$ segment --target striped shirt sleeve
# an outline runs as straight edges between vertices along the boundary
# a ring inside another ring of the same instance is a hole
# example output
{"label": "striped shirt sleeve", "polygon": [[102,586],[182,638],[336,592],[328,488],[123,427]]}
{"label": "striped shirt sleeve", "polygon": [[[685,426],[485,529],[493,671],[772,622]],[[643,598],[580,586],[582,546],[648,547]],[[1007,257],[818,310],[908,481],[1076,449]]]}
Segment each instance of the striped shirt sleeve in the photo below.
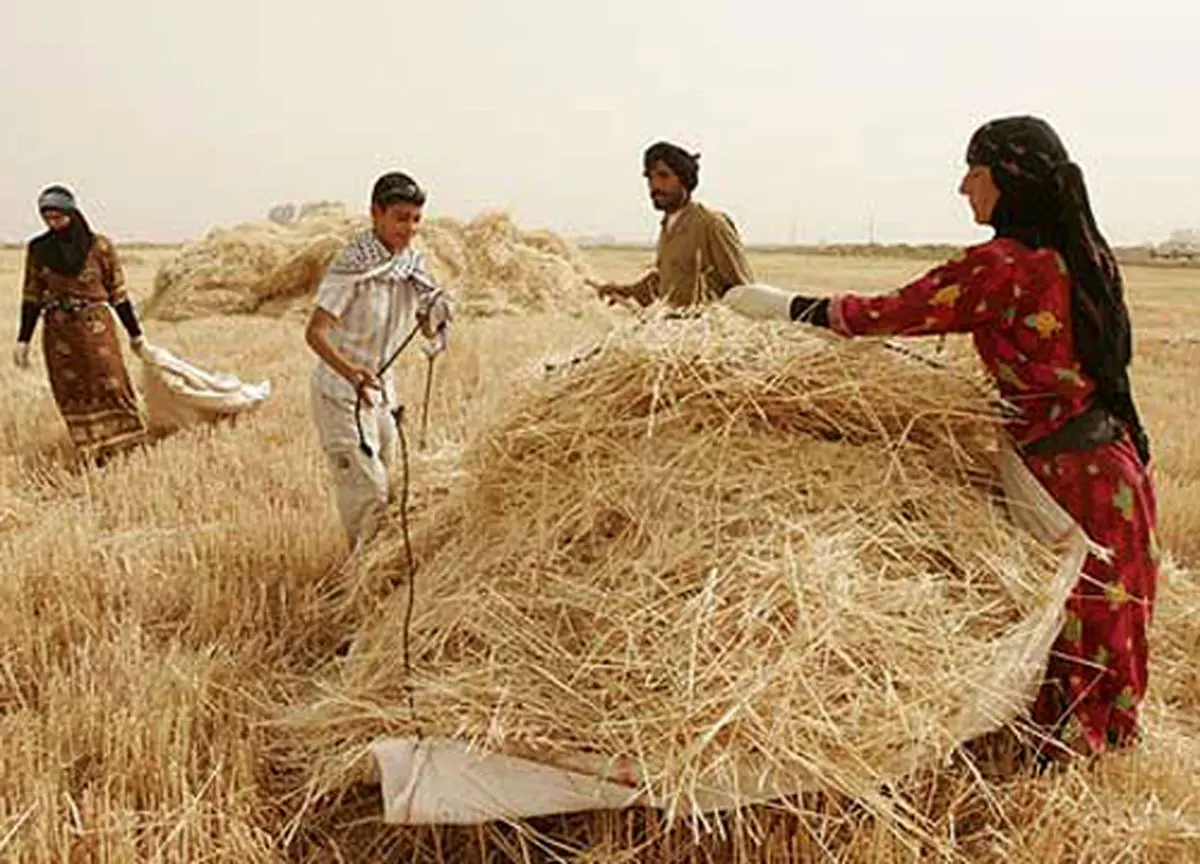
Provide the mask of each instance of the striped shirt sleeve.
{"label": "striped shirt sleeve", "polygon": [[317,293],[317,307],[326,311],[340,319],[349,307],[354,296],[354,285],[352,281],[341,277],[327,275],[322,281]]}
{"label": "striped shirt sleeve", "polygon": [[318,288],[316,301],[317,307],[341,319],[353,300],[355,289],[355,282],[354,278],[336,266],[346,252],[344,248],[331,262],[324,275]]}

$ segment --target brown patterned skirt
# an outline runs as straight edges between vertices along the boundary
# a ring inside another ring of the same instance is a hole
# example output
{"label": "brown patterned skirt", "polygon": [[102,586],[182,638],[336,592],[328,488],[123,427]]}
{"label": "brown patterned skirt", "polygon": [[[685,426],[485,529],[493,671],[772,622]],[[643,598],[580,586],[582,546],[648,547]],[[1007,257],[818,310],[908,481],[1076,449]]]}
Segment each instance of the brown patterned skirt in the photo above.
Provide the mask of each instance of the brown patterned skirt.
{"label": "brown patterned skirt", "polygon": [[52,391],[76,448],[84,458],[103,457],[140,443],[146,437],[146,425],[120,350],[113,316],[106,305],[95,303],[71,310],[53,307],[46,311],[43,338],[44,354]]}

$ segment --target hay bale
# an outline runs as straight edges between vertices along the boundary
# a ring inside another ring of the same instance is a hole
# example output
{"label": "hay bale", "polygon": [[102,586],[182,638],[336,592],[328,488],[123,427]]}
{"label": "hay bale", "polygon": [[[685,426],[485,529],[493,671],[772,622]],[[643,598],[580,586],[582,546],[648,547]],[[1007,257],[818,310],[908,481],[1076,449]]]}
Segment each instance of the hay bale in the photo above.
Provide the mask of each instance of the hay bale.
{"label": "hay bale", "polygon": [[[716,309],[701,319],[652,323],[612,337],[603,351],[516,396],[506,416],[477,437],[464,457],[461,486],[424,519],[416,544],[419,567],[411,632],[412,679],[401,666],[407,593],[402,590],[359,627],[351,652],[320,683],[320,701],[291,717],[300,762],[310,773],[313,796],[344,790],[360,777],[363,748],[382,736],[459,738],[478,748],[558,764],[579,764],[580,756],[624,757],[639,767],[638,789],[673,812],[704,790],[730,789],[771,773],[804,775],[812,788],[836,789],[884,808],[890,805],[874,790],[924,760],[939,759],[959,743],[974,706],[1002,685],[993,668],[998,645],[1021,631],[1019,622],[1047,603],[1055,557],[1011,524],[994,493],[989,462],[998,418],[971,383],[864,342],[846,342],[740,322]],[[391,524],[367,551],[359,577],[378,585],[407,578],[401,532]],[[405,709],[411,684],[416,714]]]}
{"label": "hay bale", "polygon": [[438,284],[445,287],[459,286],[469,272],[469,266],[462,224],[454,219],[442,217],[426,220],[419,226],[417,245],[426,255],[429,268]]}
{"label": "hay bale", "polygon": [[517,312],[558,310],[577,313],[593,298],[584,283],[593,273],[575,245],[564,238],[547,231],[523,232],[504,212],[483,213],[465,225],[457,226],[466,255],[466,269],[453,286],[458,305],[467,315],[491,315]]}
{"label": "hay bale", "polygon": [[364,219],[350,215],[342,208],[323,206],[302,208],[299,216],[285,226],[272,221],[214,228],[199,240],[186,245],[174,258],[164,263],[156,275],[152,295],[143,307],[148,318],[175,321],[212,315],[262,312],[265,304],[283,305],[313,294],[330,259],[349,238],[366,224]]}
{"label": "hay bale", "polygon": [[[164,264],[156,275],[153,294],[145,305],[146,317],[173,320],[221,314],[308,312],[324,270],[335,253],[354,233],[367,225],[367,219],[349,215],[345,208],[328,202],[318,202],[294,209],[273,208],[267,221],[210,230],[203,238],[184,247],[176,257]],[[557,309],[576,312],[592,297],[583,282],[591,273],[580,252],[567,240],[548,231],[522,232],[505,213],[489,213],[464,224],[449,218],[429,219],[419,227],[416,245],[427,254],[430,270],[437,281],[455,297],[461,314],[489,315]]]}
{"label": "hay bale", "polygon": [[250,286],[255,312],[270,313],[272,306],[286,308],[299,299],[307,298],[314,295],[323,277],[328,264],[345,243],[344,238],[338,234],[323,234],[314,239],[274,269],[265,277]]}

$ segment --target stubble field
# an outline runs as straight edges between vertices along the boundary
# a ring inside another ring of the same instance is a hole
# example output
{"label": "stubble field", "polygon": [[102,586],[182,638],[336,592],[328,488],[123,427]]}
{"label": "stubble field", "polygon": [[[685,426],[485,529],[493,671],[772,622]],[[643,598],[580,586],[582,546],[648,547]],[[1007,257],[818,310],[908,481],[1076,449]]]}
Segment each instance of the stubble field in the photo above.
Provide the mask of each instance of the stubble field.
{"label": "stubble field", "polygon": [[[318,819],[295,824],[301,782],[276,759],[280,710],[305,692],[306,675],[346,634],[324,586],[345,553],[308,409],[308,377],[314,359],[303,343],[302,319],[244,317],[146,324],[148,338],[204,366],[271,381],[275,392],[262,411],[234,426],[181,432],[96,472],[73,468],[67,436],[49,391],[40,355],[27,373],[0,363],[0,749],[0,859],[26,862],[375,860],[384,848],[394,860],[465,860],[450,832],[408,831],[380,824],[378,800],[326,802]],[[1034,862],[1200,861],[1200,671],[1200,587],[1192,572],[1200,557],[1200,433],[1196,419],[1200,387],[1200,270],[1130,266],[1125,275],[1136,336],[1135,390],[1154,445],[1162,538],[1171,560],[1160,585],[1144,746],[1138,752],[1040,775],[1020,774],[983,779],[953,773],[928,778],[920,805],[946,846],[971,860]],[[414,508],[452,484],[456,454],[523,380],[536,375],[544,355],[561,355],[607,331],[626,314],[597,307],[582,314],[463,320],[456,326],[451,353],[438,365],[427,449],[414,454]],[[689,835],[664,834],[651,818],[614,816],[585,830],[569,820],[552,821],[545,830],[588,837],[590,860],[909,861],[920,857],[885,825],[855,815],[854,804],[830,798],[815,802],[811,819],[771,818],[758,844],[707,837],[696,851]],[[754,252],[750,257],[761,281],[827,292],[892,288],[925,268],[921,261]],[[21,255],[0,251],[0,332],[16,334]],[[586,252],[598,273],[616,279],[633,277],[650,259],[644,250],[596,249]],[[147,298],[156,267],[170,250],[123,249],[134,299]],[[536,840],[515,830],[488,836],[490,855],[540,860]],[[425,368],[413,355],[401,363],[401,397],[418,409]]]}

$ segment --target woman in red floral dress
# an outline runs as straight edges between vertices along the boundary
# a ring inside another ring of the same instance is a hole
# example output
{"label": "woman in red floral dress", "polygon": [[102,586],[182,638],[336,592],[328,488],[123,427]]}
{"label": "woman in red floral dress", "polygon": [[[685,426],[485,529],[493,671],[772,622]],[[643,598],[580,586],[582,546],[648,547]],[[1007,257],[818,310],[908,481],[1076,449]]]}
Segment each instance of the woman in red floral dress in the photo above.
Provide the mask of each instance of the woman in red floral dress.
{"label": "woman in red floral dress", "polygon": [[748,315],[788,318],[830,328],[844,336],[915,335],[969,332],[1002,397],[1020,410],[1008,428],[1027,466],[1094,541],[1112,551],[1108,563],[1091,556],[1068,602],[1066,623],[1055,644],[1032,718],[1057,737],[1070,716],[1077,720],[1088,752],[1098,753],[1136,741],[1138,709],[1147,688],[1147,627],[1153,611],[1159,559],[1155,497],[1149,473],[1149,445],[1132,400],[1127,372],[1131,356],[1130,324],[1118,265],[1093,216],[1082,174],[1051,127],[1035,117],[1009,117],[986,124],[971,139],[961,191],[969,200],[977,222],[995,227],[995,237],[893,293],[880,296],[843,295],[822,300],[755,285],[732,289],[725,302]]}

